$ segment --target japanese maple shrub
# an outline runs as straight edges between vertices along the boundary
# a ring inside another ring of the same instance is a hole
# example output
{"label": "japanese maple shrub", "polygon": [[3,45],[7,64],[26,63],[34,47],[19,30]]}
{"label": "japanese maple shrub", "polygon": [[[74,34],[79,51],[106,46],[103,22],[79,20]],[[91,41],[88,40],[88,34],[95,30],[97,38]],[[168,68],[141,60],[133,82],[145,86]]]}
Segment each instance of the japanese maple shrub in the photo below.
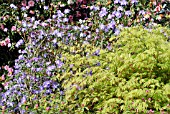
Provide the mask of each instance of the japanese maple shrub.
{"label": "japanese maple shrub", "polygon": [[149,30],[141,27],[124,28],[120,34],[120,35],[111,37],[109,42],[112,42],[112,49],[102,49],[94,47],[89,44],[85,44],[76,46],[77,47],[71,46],[73,47],[64,46],[64,48],[70,50],[70,52],[65,52],[63,51],[62,55],[64,63],[65,72],[57,77],[62,81],[62,86],[65,91],[65,101],[58,107],[65,113],[72,113],[76,114],[85,113],[102,113],[100,114],[113,113],[117,114],[124,113],[158,113],[162,112],[166,113],[170,112],[170,82],[169,78],[170,74],[170,44],[167,40],[170,32],[169,29],[161,27],[155,27]]}

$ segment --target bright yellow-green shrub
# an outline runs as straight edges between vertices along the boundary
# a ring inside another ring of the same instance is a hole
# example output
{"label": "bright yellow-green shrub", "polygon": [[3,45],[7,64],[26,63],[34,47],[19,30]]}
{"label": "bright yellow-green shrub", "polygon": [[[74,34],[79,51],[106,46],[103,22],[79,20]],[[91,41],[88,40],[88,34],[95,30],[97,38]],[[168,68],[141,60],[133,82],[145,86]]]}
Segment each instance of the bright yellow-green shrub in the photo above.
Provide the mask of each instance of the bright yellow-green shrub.
{"label": "bright yellow-green shrub", "polygon": [[[151,112],[159,113],[163,111],[167,113],[170,112],[170,71],[170,44],[167,37],[166,37],[170,32],[168,28],[163,28],[161,27],[155,28],[151,31],[146,30],[141,27],[125,28],[118,36],[110,38],[110,43],[111,41],[113,47],[112,50],[102,49],[92,46],[88,44],[79,45],[70,47],[66,46],[62,49],[68,50],[62,52],[62,58],[65,64],[65,72],[57,77],[62,82],[62,86],[65,90],[65,102],[58,107],[65,113],[76,114],[86,113],[117,114],[124,113],[122,114],[142,113],[140,114]],[[164,36],[165,32],[167,35]]]}

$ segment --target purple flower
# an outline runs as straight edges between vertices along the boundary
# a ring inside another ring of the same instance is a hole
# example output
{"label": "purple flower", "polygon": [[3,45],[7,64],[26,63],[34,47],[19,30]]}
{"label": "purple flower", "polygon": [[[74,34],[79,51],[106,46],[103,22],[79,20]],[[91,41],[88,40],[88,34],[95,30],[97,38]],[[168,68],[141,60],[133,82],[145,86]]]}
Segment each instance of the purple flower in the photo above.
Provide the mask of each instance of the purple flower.
{"label": "purple flower", "polygon": [[50,85],[51,81],[46,81],[43,83],[43,87],[46,88],[50,87]]}
{"label": "purple flower", "polygon": [[109,14],[107,18],[108,19],[112,19],[113,15]]}
{"label": "purple flower", "polygon": [[108,51],[109,50],[113,49],[112,48],[112,47],[109,43],[107,46]]}
{"label": "purple flower", "polygon": [[14,74],[18,74],[20,71],[21,70],[14,70]]}
{"label": "purple flower", "polygon": [[43,86],[39,86],[40,91],[44,90]]}
{"label": "purple flower", "polygon": [[64,95],[64,92],[62,91],[60,91],[60,95]]}
{"label": "purple flower", "polygon": [[100,62],[96,62],[98,63],[95,65],[100,66],[101,65]]}
{"label": "purple flower", "polygon": [[105,29],[105,25],[104,24],[100,24],[100,26],[99,26],[101,30],[104,30]]}
{"label": "purple flower", "polygon": [[42,68],[36,68],[36,72],[42,71],[44,69]]}
{"label": "purple flower", "polygon": [[14,104],[13,102],[7,102],[8,107],[9,106],[12,106],[13,108]]}
{"label": "purple flower", "polygon": [[144,9],[143,11],[142,9],[140,12],[139,10],[139,15],[144,15],[145,13]]}
{"label": "purple flower", "polygon": [[37,94],[39,94],[41,92],[37,90],[33,90],[32,93]]}
{"label": "purple flower", "polygon": [[23,55],[19,55],[18,59],[20,60],[24,60],[24,56]]}
{"label": "purple flower", "polygon": [[93,6],[95,5],[91,6],[90,5],[90,10],[92,10],[96,11],[100,9],[98,6]]}
{"label": "purple flower", "polygon": [[69,9],[65,9],[64,12],[66,14],[67,14],[71,11]]}
{"label": "purple flower", "polygon": [[114,0],[114,4],[116,4],[120,3],[120,0]]}
{"label": "purple flower", "polygon": [[18,48],[18,47],[24,43],[24,42],[21,38],[16,44],[15,46]]}
{"label": "purple flower", "polygon": [[26,64],[26,67],[30,68],[32,64],[29,62]]}
{"label": "purple flower", "polygon": [[52,84],[53,89],[57,89],[59,86],[59,84],[57,83],[53,83],[53,86]]}
{"label": "purple flower", "polygon": [[121,6],[120,5],[117,9],[117,11],[123,11],[123,7]]}
{"label": "purple flower", "polygon": [[99,49],[95,51],[94,54],[94,55],[99,56],[100,50]]}
{"label": "purple flower", "polygon": [[26,100],[26,96],[23,96],[21,100],[21,102],[22,104],[26,102],[27,98]]}
{"label": "purple flower", "polygon": [[56,35],[60,32],[58,30],[54,30],[52,34],[52,35]]}
{"label": "purple flower", "polygon": [[63,66],[63,62],[62,62],[59,60],[55,61],[55,63],[56,63],[58,68],[61,68]]}
{"label": "purple flower", "polygon": [[50,89],[46,90],[46,94],[50,94],[52,91],[53,90]]}
{"label": "purple flower", "polygon": [[55,69],[57,67],[54,65],[49,66],[47,67],[47,71],[51,71]]}
{"label": "purple flower", "polygon": [[68,18],[64,18],[63,21],[64,22],[68,22],[70,20]]}
{"label": "purple flower", "polygon": [[115,11],[115,15],[117,18],[121,18],[122,14],[118,11],[116,13]]}
{"label": "purple flower", "polygon": [[30,36],[33,37],[31,38],[35,37],[35,33],[33,32],[32,31]]}
{"label": "purple flower", "polygon": [[57,37],[62,37],[63,35],[63,33],[59,32],[57,35]]}
{"label": "purple flower", "polygon": [[48,10],[50,8],[48,6],[44,6],[44,10]]}
{"label": "purple flower", "polygon": [[58,15],[53,15],[52,17],[54,20],[57,16]]}
{"label": "purple flower", "polygon": [[96,30],[97,34],[99,31],[99,29],[97,27]]}
{"label": "purple flower", "polygon": [[114,33],[115,35],[119,35],[120,31],[119,29],[115,29]]}
{"label": "purple flower", "polygon": [[119,2],[121,3],[119,4],[123,5],[127,5],[129,3],[125,0],[123,0]]}
{"label": "purple flower", "polygon": [[114,29],[115,28],[115,24],[116,24],[114,20],[112,20],[108,25],[109,30],[110,28]]}
{"label": "purple flower", "polygon": [[34,62],[38,62],[39,58],[35,57],[34,57],[30,60],[36,61]]}
{"label": "purple flower", "polygon": [[81,32],[80,35],[80,37],[84,37],[85,35],[85,34]]}
{"label": "purple flower", "polygon": [[125,11],[125,15],[130,16],[131,15],[131,11],[129,10],[130,11]]}
{"label": "purple flower", "polygon": [[57,10],[57,16],[59,17],[63,17],[65,15],[59,10]]}
{"label": "purple flower", "polygon": [[26,10],[26,7],[21,7],[21,10],[24,11]]}
{"label": "purple flower", "polygon": [[106,16],[108,12],[107,11],[105,7],[103,7],[99,13],[100,18],[101,17]]}

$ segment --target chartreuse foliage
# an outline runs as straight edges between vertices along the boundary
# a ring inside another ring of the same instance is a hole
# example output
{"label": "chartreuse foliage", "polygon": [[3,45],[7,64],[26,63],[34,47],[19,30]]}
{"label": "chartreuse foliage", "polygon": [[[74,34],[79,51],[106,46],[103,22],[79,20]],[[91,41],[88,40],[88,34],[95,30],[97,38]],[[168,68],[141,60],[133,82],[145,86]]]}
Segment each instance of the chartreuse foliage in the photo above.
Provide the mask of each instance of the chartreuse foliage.
{"label": "chartreuse foliage", "polygon": [[65,91],[65,101],[59,107],[63,113],[78,114],[85,113],[96,113],[107,114],[112,113],[118,114],[147,113],[150,111],[154,111],[155,113],[159,113],[163,111],[167,113],[170,112],[170,71],[170,43],[166,40],[169,38],[165,37],[170,33],[169,29],[160,27],[156,27],[151,30],[147,30],[141,27],[124,28],[119,36],[109,38],[113,46],[112,50],[102,49],[86,44],[74,46],[62,46],[69,51],[62,51],[62,59],[65,64],[64,68],[65,68],[64,73],[58,75],[59,80],[62,81],[62,86]]}

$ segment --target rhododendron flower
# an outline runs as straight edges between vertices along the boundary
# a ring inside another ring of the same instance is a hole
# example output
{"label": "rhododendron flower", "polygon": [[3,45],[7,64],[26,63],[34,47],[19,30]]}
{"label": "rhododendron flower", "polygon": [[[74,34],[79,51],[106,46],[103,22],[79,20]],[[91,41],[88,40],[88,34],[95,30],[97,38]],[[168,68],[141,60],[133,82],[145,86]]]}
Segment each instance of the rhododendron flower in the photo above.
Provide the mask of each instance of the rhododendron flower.
{"label": "rhododendron flower", "polygon": [[12,26],[11,31],[16,31],[16,26]]}
{"label": "rhododendron flower", "polygon": [[33,14],[36,13],[32,10],[31,9],[29,13],[31,14]]}
{"label": "rhododendron flower", "polygon": [[80,3],[85,0],[76,0],[77,3]]}
{"label": "rhododendron flower", "polygon": [[8,76],[12,76],[13,70],[12,68],[8,68]]}
{"label": "rhododendron flower", "polygon": [[80,11],[76,11],[76,17],[81,17],[81,15]]}
{"label": "rhododendron flower", "polygon": [[154,10],[156,12],[160,12],[162,8],[162,6],[160,4],[157,6],[156,7]]}
{"label": "rhododendron flower", "polygon": [[0,44],[0,46],[6,46],[7,45],[5,41],[1,41]]}
{"label": "rhododendron flower", "polygon": [[49,111],[50,109],[50,107],[46,107],[46,110]]}
{"label": "rhododendron flower", "polygon": [[6,44],[9,44],[10,43],[10,39],[8,38],[5,39]]}
{"label": "rhododendron flower", "polygon": [[5,65],[4,68],[6,70],[8,70],[9,66]]}
{"label": "rhododendron flower", "polygon": [[1,23],[0,27],[3,31],[4,29],[4,25],[2,24]]}
{"label": "rhododendron flower", "polygon": [[35,3],[33,2],[35,1],[31,0],[28,2],[28,6],[33,7]]}
{"label": "rhododendron flower", "polygon": [[39,106],[37,103],[35,106],[36,110]]}
{"label": "rhododendron flower", "polygon": [[150,114],[154,114],[154,112],[151,108],[148,112]]}
{"label": "rhododendron flower", "polygon": [[21,2],[22,6],[24,6],[25,8],[26,4],[26,0],[24,0]]}
{"label": "rhododendron flower", "polygon": [[6,80],[5,79],[5,75],[4,74],[0,77],[0,81]]}
{"label": "rhododendron flower", "polygon": [[73,19],[73,16],[71,15],[69,15],[69,19],[72,23]]}

